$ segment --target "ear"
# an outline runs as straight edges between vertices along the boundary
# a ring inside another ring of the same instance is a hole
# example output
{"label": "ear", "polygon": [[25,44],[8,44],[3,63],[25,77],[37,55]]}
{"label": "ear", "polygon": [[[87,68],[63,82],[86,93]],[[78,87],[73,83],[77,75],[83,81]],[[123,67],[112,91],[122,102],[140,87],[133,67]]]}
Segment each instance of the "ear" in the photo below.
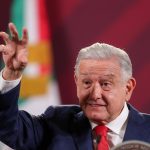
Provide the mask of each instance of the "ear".
{"label": "ear", "polygon": [[74,74],[75,85],[76,84],[77,86],[77,79],[78,81],[77,75]]}
{"label": "ear", "polygon": [[126,86],[126,101],[129,101],[131,97],[133,91],[136,86],[136,80],[133,78],[132,78],[128,80]]}

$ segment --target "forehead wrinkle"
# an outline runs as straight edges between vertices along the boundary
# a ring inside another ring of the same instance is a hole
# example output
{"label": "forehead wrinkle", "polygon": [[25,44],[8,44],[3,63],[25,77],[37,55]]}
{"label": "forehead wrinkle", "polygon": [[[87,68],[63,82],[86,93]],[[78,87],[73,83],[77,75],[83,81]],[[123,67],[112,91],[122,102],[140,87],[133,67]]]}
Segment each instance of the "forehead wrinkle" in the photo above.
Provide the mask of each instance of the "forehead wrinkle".
{"label": "forehead wrinkle", "polygon": [[108,64],[107,66],[91,65],[91,63],[89,66],[84,68],[83,66],[79,68],[79,70],[80,74],[82,69],[82,72],[86,73],[90,72],[91,73],[96,73],[100,71],[111,71],[109,72],[113,71],[114,73],[115,70],[120,71],[120,67],[118,66],[113,66],[112,64]]}
{"label": "forehead wrinkle", "polygon": [[119,63],[115,63],[102,61],[102,63],[97,63],[98,61],[91,62],[86,60],[87,61],[82,61],[82,62],[79,67],[79,75],[84,76],[90,76],[88,77],[96,75],[101,78],[112,78],[112,80],[115,76],[120,75],[121,72],[120,67],[118,64]]}
{"label": "forehead wrinkle", "polygon": [[99,79],[106,78],[112,79],[115,78],[115,74],[112,73],[108,74],[103,74],[101,75],[97,73],[91,74],[93,73],[82,73],[81,71],[80,75],[83,76],[93,76],[97,75]]}

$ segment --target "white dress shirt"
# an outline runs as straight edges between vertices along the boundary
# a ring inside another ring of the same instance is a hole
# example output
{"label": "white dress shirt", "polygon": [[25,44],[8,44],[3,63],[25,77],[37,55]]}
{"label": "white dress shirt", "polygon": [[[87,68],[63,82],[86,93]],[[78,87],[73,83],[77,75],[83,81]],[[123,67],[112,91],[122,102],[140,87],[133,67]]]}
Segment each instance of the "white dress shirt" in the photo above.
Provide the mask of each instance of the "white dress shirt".
{"label": "white dress shirt", "polygon": [[[125,102],[124,107],[122,111],[118,117],[114,120],[107,124],[106,125],[109,129],[108,133],[107,134],[108,141],[109,143],[109,147],[111,148],[121,143],[122,143],[124,136],[127,124],[128,117],[129,111],[126,103]],[[92,122],[91,123],[92,129],[98,125]]]}
{"label": "white dress shirt", "polygon": [[0,93],[3,94],[9,91],[18,85],[21,80],[22,77],[18,78],[20,79],[10,81],[6,80],[4,80],[4,78],[2,76],[2,70],[0,73]]}

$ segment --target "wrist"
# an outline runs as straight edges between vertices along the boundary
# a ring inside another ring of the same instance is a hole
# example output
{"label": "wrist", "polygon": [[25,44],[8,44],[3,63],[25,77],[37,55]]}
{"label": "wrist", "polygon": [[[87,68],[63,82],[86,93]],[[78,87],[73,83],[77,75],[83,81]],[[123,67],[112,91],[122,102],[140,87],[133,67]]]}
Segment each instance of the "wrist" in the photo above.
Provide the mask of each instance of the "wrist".
{"label": "wrist", "polygon": [[4,68],[2,72],[2,76],[4,80],[9,80],[7,81],[15,80],[21,77],[22,75],[22,71],[17,71],[11,70],[7,68]]}

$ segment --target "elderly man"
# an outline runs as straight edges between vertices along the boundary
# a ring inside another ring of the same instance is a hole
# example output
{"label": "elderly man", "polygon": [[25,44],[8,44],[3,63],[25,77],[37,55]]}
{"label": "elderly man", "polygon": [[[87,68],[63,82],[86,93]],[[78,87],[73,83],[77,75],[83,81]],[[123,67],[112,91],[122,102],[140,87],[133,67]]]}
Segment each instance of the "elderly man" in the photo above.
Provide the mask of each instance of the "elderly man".
{"label": "elderly man", "polygon": [[97,43],[85,48],[81,49],[76,60],[74,79],[77,87],[77,94],[80,106],[75,105],[73,106],[61,106],[55,107],[51,106],[40,116],[32,116],[26,112],[18,110],[17,102],[19,94],[19,89],[22,73],[28,62],[28,52],[27,48],[28,38],[28,34],[26,29],[23,30],[23,36],[21,40],[18,38],[18,34],[14,24],[10,23],[9,28],[12,38],[9,38],[8,34],[2,31],[0,35],[7,45],[0,45],[0,52],[2,53],[5,66],[1,72],[0,81],[0,118],[1,122],[0,127],[0,140],[2,141],[14,149],[21,150],[60,150],[64,148],[66,150],[90,150],[94,149],[101,150],[107,150],[124,141],[131,140],[138,140],[150,143],[150,115],[141,113],[132,107],[128,102],[136,85],[136,81],[132,76],[132,65],[129,57],[125,51],[110,45]]}

